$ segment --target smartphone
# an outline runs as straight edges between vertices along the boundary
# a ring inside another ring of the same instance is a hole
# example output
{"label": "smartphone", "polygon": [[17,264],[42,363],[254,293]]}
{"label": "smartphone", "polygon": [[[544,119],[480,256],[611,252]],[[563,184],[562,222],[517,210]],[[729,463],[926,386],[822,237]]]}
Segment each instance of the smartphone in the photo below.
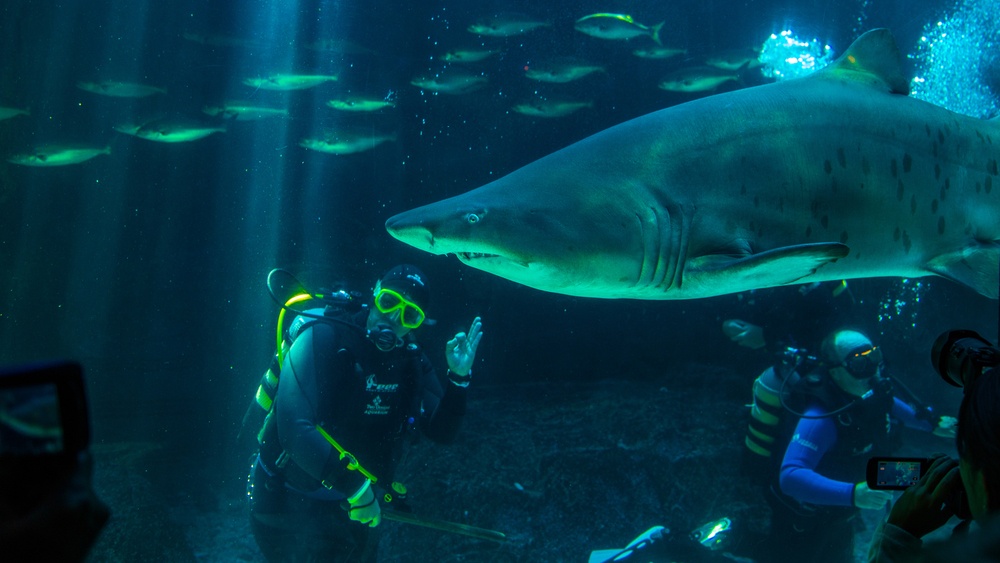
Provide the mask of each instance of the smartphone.
{"label": "smartphone", "polygon": [[0,369],[0,461],[75,459],[78,454],[89,447],[90,439],[89,417],[84,391],[82,367],[76,362],[55,362]]}
{"label": "smartphone", "polygon": [[866,475],[867,484],[870,490],[903,490],[914,484],[929,470],[932,460],[928,458],[904,457],[875,457],[868,460]]}

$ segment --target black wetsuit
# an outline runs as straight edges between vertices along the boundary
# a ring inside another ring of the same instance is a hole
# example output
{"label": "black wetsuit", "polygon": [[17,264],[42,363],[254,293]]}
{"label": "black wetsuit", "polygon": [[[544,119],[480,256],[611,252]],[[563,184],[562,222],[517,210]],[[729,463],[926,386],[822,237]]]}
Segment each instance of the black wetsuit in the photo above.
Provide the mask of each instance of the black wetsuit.
{"label": "black wetsuit", "polygon": [[[258,544],[270,561],[374,561],[377,544],[376,529],[350,520],[340,503],[363,487],[366,478],[358,470],[349,470],[336,449],[317,429],[317,424],[357,459],[359,464],[378,478],[378,486],[389,486],[408,433],[418,429],[435,442],[452,442],[466,409],[466,389],[447,382],[443,387],[429,359],[412,340],[389,352],[381,352],[358,329],[336,322],[298,317],[289,332],[294,341],[283,362],[277,396],[248,485],[252,529]],[[363,328],[367,310],[345,320]]]}

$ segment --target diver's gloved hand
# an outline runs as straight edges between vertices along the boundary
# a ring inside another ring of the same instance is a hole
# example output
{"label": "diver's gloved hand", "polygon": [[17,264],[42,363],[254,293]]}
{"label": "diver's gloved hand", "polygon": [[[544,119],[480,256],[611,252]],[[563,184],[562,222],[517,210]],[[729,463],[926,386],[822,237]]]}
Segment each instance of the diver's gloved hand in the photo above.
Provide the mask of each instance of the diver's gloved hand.
{"label": "diver's gloved hand", "polygon": [[947,416],[941,416],[936,427],[932,432],[934,435],[947,438],[953,438],[956,436],[957,424],[957,420],[955,417]]}
{"label": "diver's gloved hand", "polygon": [[867,482],[862,482],[855,485],[854,489],[853,498],[854,504],[857,508],[871,510],[879,510],[884,508],[893,496],[888,491],[874,490],[869,489]]}
{"label": "diver's gloved hand", "polygon": [[468,385],[477,349],[482,337],[482,320],[477,316],[473,321],[468,333],[460,332],[446,344],[446,356],[453,383],[462,386]]}
{"label": "diver's gloved hand", "polygon": [[365,492],[353,502],[349,502],[348,512],[350,520],[356,521],[374,528],[381,522],[381,509],[379,504],[370,485],[366,487]]}
{"label": "diver's gloved hand", "polygon": [[739,345],[753,349],[759,349],[765,346],[765,341],[762,327],[747,322],[739,319],[730,319],[723,322],[722,328],[727,337]]}

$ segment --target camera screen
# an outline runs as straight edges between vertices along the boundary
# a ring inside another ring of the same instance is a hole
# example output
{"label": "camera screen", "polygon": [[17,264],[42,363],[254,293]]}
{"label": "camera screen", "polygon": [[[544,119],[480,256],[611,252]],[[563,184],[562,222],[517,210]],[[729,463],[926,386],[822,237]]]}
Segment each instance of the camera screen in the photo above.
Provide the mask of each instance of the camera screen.
{"label": "camera screen", "polygon": [[58,389],[56,383],[40,383],[36,385],[30,385],[0,388],[0,456],[29,456],[61,453],[64,449],[64,436],[60,408]]}
{"label": "camera screen", "polygon": [[921,464],[920,460],[896,460],[892,461],[879,461],[876,482],[881,487],[904,486],[909,486],[914,484],[921,478]]}

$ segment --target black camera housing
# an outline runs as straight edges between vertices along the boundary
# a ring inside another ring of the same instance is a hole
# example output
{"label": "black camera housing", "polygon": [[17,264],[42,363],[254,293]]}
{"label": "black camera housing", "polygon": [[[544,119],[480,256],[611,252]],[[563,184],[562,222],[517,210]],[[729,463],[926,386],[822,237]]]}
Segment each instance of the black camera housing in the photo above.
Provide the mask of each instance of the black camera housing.
{"label": "black camera housing", "polygon": [[944,332],[936,339],[931,349],[931,363],[939,375],[950,385],[964,388],[975,379],[990,369],[1000,366],[1000,350],[976,332],[971,330],[961,329]]}
{"label": "black camera housing", "polygon": [[0,461],[30,457],[64,457],[73,459],[90,445],[90,426],[81,365],[73,362],[56,362],[30,365],[0,370],[0,453]]}

